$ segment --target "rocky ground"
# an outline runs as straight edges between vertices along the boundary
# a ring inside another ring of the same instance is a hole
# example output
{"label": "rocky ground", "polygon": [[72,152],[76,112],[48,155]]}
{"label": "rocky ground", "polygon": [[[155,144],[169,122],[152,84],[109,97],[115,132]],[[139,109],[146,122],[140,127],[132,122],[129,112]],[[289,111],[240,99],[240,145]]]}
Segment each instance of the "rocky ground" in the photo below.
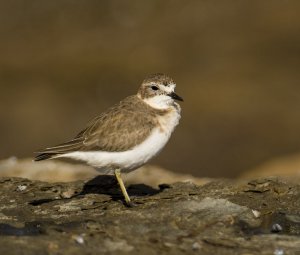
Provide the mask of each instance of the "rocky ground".
{"label": "rocky ground", "polygon": [[101,176],[89,181],[78,181],[66,183],[50,183],[19,178],[0,178],[0,254],[149,254],[263,254],[300,254],[300,186],[295,182],[274,178],[268,178],[242,182],[223,180],[215,180],[201,186],[188,182],[180,182],[170,185],[160,185],[158,189],[142,184],[132,184],[127,188],[136,205],[133,209],[126,207],[114,178],[107,176]]}

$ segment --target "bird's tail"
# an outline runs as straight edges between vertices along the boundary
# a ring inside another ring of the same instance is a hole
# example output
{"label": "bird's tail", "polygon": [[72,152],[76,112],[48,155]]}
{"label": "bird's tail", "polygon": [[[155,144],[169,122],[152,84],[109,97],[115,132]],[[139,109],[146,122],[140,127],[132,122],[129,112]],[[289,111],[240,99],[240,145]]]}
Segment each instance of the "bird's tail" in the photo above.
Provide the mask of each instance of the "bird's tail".
{"label": "bird's tail", "polygon": [[81,137],[77,137],[79,138],[76,138],[67,142],[57,145],[56,146],[47,148],[38,152],[37,156],[34,159],[34,161],[38,161],[50,159],[54,158],[60,155],[79,150],[82,145],[83,138]]}
{"label": "bird's tail", "polygon": [[55,153],[40,153],[42,154],[37,154],[39,155],[35,156],[34,161],[40,161],[54,158],[54,157],[58,155]]}

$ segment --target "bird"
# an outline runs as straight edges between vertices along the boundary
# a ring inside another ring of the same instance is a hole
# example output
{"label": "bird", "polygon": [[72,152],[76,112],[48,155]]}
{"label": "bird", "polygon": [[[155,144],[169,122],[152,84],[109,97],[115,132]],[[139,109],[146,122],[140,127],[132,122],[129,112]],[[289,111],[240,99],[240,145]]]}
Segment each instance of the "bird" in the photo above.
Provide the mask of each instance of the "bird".
{"label": "bird", "polygon": [[184,99],[175,93],[175,89],[176,85],[172,78],[162,73],[156,73],[148,76],[144,79],[138,90],[137,94],[127,97],[101,114],[90,121],[82,131],[77,134],[74,138],[58,145],[38,151],[33,161],[38,161],[50,159],[65,158],[71,159],[83,162],[93,167],[102,174],[106,174],[115,175],[125,200],[127,206],[133,205],[121,177],[121,173],[128,173],[140,167],[146,163],[160,152],[166,144],[175,128],[179,123],[181,116],[181,108],[178,102]]}

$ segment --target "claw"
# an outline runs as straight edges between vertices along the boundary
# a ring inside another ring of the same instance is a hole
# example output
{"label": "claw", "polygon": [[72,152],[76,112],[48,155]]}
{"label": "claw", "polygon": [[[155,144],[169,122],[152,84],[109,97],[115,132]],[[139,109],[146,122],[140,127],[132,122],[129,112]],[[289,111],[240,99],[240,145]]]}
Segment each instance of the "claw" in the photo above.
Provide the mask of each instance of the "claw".
{"label": "claw", "polygon": [[126,206],[130,208],[133,208],[138,206],[138,204],[131,201],[127,202],[126,201]]}

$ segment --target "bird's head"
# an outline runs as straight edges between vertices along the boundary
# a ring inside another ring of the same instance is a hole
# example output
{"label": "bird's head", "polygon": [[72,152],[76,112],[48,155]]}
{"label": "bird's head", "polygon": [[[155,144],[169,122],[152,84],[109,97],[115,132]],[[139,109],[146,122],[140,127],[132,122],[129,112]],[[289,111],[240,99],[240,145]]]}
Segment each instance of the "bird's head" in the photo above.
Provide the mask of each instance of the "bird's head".
{"label": "bird's head", "polygon": [[137,94],[139,98],[149,105],[154,108],[161,109],[166,109],[173,105],[175,100],[182,101],[184,100],[175,93],[175,89],[176,85],[171,78],[164,74],[154,74],[147,77],[143,82]]}

